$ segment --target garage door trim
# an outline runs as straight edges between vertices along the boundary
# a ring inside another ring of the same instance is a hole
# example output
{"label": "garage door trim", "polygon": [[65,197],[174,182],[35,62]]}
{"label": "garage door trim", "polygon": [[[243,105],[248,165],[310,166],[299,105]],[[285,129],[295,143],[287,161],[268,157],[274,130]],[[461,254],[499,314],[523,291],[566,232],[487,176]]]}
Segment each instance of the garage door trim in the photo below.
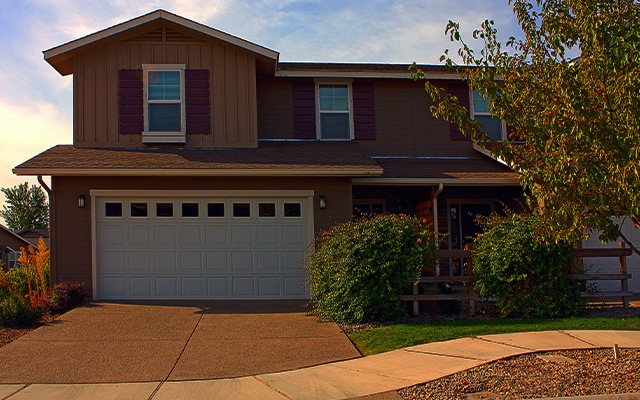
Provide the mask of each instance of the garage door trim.
{"label": "garage door trim", "polygon": [[308,223],[308,238],[314,238],[314,191],[312,190],[124,190],[90,189],[91,219],[92,265],[92,277],[93,299],[99,300],[98,271],[98,263],[97,254],[98,247],[97,236],[97,204],[99,198],[108,197],[112,198],[114,197],[177,198],[181,197],[196,198],[205,198],[209,197],[233,199],[234,198],[307,198],[309,206],[306,209],[306,216]]}

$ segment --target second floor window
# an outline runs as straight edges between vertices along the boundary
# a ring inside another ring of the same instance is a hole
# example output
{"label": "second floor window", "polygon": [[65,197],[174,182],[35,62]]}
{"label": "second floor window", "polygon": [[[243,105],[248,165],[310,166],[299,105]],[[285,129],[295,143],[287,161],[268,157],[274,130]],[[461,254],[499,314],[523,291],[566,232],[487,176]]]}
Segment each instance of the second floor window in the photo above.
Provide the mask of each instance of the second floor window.
{"label": "second floor window", "polygon": [[352,125],[351,108],[350,85],[346,83],[342,84],[325,84],[321,83],[317,85],[318,105],[318,139],[352,139]]}
{"label": "second floor window", "polygon": [[472,113],[473,119],[481,123],[488,134],[489,138],[497,141],[501,141],[505,139],[506,126],[498,117],[492,116],[489,110],[487,100],[483,98],[479,92],[472,90]]}
{"label": "second floor window", "polygon": [[[148,141],[184,141],[185,129],[184,73],[184,66],[162,65],[144,65],[145,93],[145,133]],[[172,138],[176,140],[165,140]]]}

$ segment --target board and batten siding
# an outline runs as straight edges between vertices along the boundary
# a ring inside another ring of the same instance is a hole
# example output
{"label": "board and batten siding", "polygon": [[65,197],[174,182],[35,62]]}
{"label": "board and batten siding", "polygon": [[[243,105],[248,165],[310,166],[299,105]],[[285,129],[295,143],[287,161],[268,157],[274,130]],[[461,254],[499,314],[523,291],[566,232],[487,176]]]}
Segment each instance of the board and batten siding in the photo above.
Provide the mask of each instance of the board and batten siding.
{"label": "board and batten siding", "polygon": [[211,119],[212,132],[208,134],[188,134],[186,147],[256,147],[258,126],[256,88],[256,58],[251,53],[228,45],[199,42],[189,43],[174,42],[158,43],[138,41],[121,41],[88,50],[74,58],[74,145],[81,147],[131,147],[143,146],[141,134],[120,134],[118,124],[118,71],[122,69],[140,69],[143,64],[184,64],[187,69],[205,69],[210,71]]}
{"label": "board and batten siding", "polygon": [[[294,178],[272,177],[244,177],[240,179],[236,177],[220,178],[186,177],[177,178],[147,177],[92,177],[67,177],[53,176],[52,183],[54,190],[51,201],[55,211],[51,218],[51,235],[53,245],[51,249],[51,282],[65,280],[85,282],[89,287],[92,282],[91,204],[89,194],[90,190],[100,189],[119,190],[165,190],[170,179],[170,190],[256,190],[313,190],[315,195],[313,202],[314,226],[316,230],[329,228],[336,222],[350,221],[352,212],[352,191],[350,178],[322,178],[308,177]],[[324,195],[328,201],[326,209],[319,209],[319,195]],[[85,195],[87,200],[84,208],[78,208],[78,198],[81,194]]]}

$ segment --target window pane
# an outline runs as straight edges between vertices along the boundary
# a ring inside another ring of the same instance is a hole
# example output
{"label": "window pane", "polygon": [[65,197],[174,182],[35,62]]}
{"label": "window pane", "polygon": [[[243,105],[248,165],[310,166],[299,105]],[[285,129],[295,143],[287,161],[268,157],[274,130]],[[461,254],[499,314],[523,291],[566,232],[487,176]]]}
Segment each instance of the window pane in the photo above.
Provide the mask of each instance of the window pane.
{"label": "window pane", "polygon": [[284,216],[287,217],[301,217],[301,204],[299,203],[284,203]]}
{"label": "window pane", "polygon": [[163,85],[164,83],[164,76],[163,71],[149,71],[148,73],[148,77],[149,85]]}
{"label": "window pane", "polygon": [[250,217],[250,204],[248,203],[234,203],[233,206],[233,216],[236,217]]}
{"label": "window pane", "polygon": [[173,217],[173,203],[157,203],[156,206],[156,216],[159,217]]}
{"label": "window pane", "polygon": [[320,115],[321,131],[321,137],[324,139],[350,139],[349,113],[323,113]]}
{"label": "window pane", "polygon": [[130,213],[131,217],[147,217],[148,213],[147,212],[147,203],[131,203],[130,206]]}
{"label": "window pane", "polygon": [[148,119],[150,132],[161,132],[159,131],[176,132],[181,131],[181,104],[149,104],[149,110]]}
{"label": "window pane", "polygon": [[223,217],[225,216],[224,203],[208,203],[207,206],[207,213],[208,217]]}
{"label": "window pane", "polygon": [[259,203],[259,217],[275,217],[276,215],[276,208],[275,203]]}
{"label": "window pane", "polygon": [[180,71],[148,71],[148,98],[151,100],[180,100]]}
{"label": "window pane", "polygon": [[481,96],[479,92],[475,91],[473,91],[473,97],[474,113],[489,113],[488,105],[487,100],[486,100]]}
{"label": "window pane", "polygon": [[105,216],[108,217],[122,217],[122,203],[105,203]]}
{"label": "window pane", "polygon": [[319,85],[319,92],[320,110],[349,110],[348,95],[348,85]]}
{"label": "window pane", "polygon": [[178,85],[168,85],[170,86],[165,86],[164,99],[167,100],[180,100],[180,86]]}
{"label": "window pane", "polygon": [[183,203],[182,206],[182,217],[198,217],[199,215],[199,204],[197,203]]}
{"label": "window pane", "polygon": [[498,117],[484,116],[475,116],[475,120],[476,120],[482,124],[485,130],[487,130],[490,138],[496,140],[502,140],[502,126],[501,121]]}

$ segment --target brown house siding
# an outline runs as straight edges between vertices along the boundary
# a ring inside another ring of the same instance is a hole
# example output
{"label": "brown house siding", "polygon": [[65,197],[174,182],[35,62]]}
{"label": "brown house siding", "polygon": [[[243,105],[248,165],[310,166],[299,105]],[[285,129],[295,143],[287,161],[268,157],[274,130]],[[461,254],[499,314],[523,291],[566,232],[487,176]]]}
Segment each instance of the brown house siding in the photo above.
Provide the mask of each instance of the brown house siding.
{"label": "brown house siding", "polygon": [[187,137],[187,147],[255,147],[257,142],[256,71],[256,57],[246,51],[228,45],[199,42],[161,42],[156,44],[139,40],[134,41],[123,41],[102,46],[87,51],[74,59],[74,145],[85,147],[120,147],[143,146],[141,135],[119,133],[118,76],[118,70],[139,70],[143,64],[185,64],[187,69],[200,70],[206,69],[210,71],[210,110],[212,134],[191,133]]}
{"label": "brown house siding", "polygon": [[[217,178],[177,177],[167,178],[131,177],[127,178],[67,177],[53,177],[51,181],[56,190],[51,203],[55,205],[55,213],[52,217],[51,234],[53,239],[51,277],[52,281],[65,280],[73,280],[85,282],[90,286],[92,269],[91,212],[89,193],[91,189],[102,189],[175,190],[315,190],[314,206],[314,224],[316,230],[330,227],[337,221],[350,220],[352,211],[350,178]],[[327,208],[323,210],[318,208],[318,198],[321,194],[327,197]],[[78,197],[81,193],[87,197],[86,208],[78,208]]]}
{"label": "brown house siding", "polygon": [[258,133],[260,139],[294,139],[293,91],[290,80],[262,76],[258,76],[257,83]]}

